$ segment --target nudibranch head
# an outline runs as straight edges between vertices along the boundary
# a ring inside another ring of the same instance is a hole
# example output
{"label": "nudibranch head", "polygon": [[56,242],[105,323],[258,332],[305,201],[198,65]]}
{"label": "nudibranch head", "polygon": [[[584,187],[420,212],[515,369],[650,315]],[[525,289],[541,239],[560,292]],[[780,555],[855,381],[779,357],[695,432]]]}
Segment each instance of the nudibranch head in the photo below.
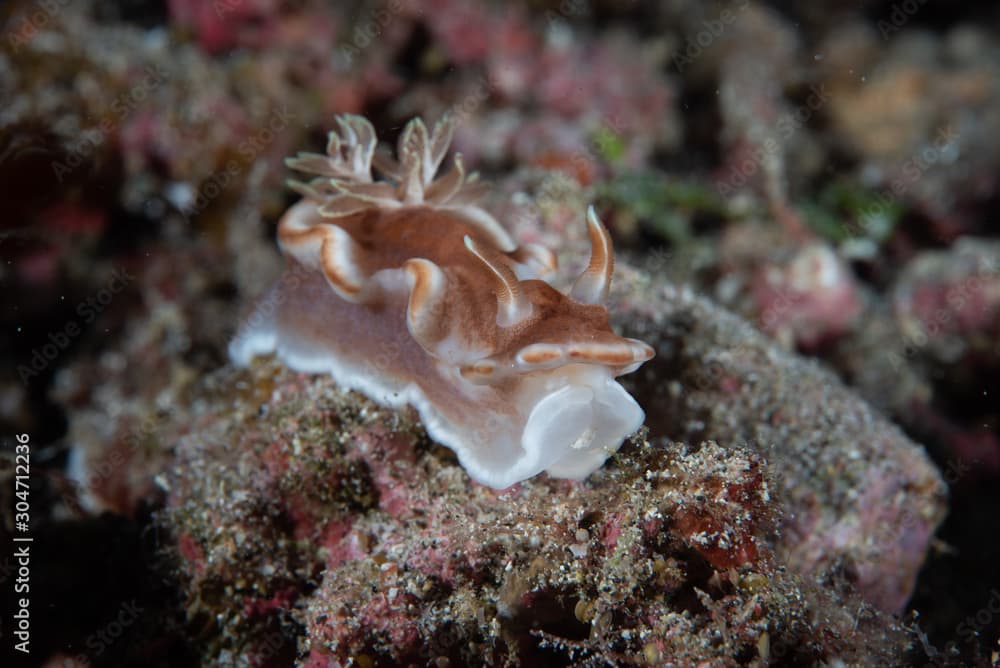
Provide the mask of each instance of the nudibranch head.
{"label": "nudibranch head", "polygon": [[[643,410],[614,378],[635,370],[654,353],[644,342],[617,336],[610,327],[606,303],[613,271],[612,239],[591,207],[585,218],[592,246],[589,265],[566,293],[544,280],[557,268],[554,253],[539,245],[518,246],[496,219],[476,203],[485,186],[467,173],[458,155],[449,174],[436,178],[454,131],[454,119],[446,116],[430,133],[419,119],[409,122],[400,137],[396,161],[377,152],[373,126],[359,116],[340,116],[324,155],[301,154],[288,165],[315,178],[290,184],[305,198],[290,209],[279,224],[279,243],[294,268],[314,277],[272,316],[233,342],[231,353],[237,362],[246,362],[253,354],[274,351],[292,367],[308,371],[329,371],[342,384],[390,405],[414,404],[432,437],[453,449],[472,478],[499,489],[544,471],[554,476],[582,479],[599,467],[644,420]],[[373,165],[384,180],[372,177]]]}

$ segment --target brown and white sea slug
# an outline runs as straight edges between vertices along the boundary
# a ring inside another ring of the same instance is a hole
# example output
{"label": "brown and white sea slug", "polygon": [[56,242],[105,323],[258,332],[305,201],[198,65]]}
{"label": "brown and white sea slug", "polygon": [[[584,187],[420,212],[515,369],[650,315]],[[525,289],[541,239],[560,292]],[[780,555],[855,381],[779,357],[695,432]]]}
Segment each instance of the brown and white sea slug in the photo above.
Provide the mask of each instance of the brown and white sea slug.
{"label": "brown and white sea slug", "polygon": [[[475,204],[484,185],[466,174],[458,154],[452,172],[435,179],[450,142],[455,122],[448,116],[429,133],[419,118],[411,121],[400,136],[396,161],[377,153],[373,126],[360,116],[338,116],[337,131],[330,132],[327,155],[303,154],[288,161],[290,167],[315,176],[311,182],[290,184],[305,197],[287,211],[279,223],[278,242],[288,261],[285,276],[230,345],[231,359],[244,366],[257,354],[273,353],[298,372],[330,373],[341,386],[358,390],[387,406],[414,405],[432,438],[453,449],[472,479],[500,489],[545,471],[555,477],[582,479],[597,469],[644,420],[644,412],[614,378],[634,370],[654,355],[650,345],[612,333],[605,303],[613,270],[612,240],[592,209],[586,215],[592,247],[590,263],[566,295],[543,280],[557,267],[554,253],[538,245],[519,246],[488,212]],[[386,180],[373,181],[372,164]]]}

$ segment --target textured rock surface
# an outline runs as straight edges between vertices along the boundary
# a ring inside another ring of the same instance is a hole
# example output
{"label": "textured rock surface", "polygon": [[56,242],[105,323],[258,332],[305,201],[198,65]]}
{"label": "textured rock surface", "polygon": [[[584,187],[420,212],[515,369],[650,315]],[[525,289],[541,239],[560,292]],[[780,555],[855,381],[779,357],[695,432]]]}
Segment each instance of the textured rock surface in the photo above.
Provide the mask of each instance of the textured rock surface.
{"label": "textured rock surface", "polygon": [[[722,444],[754,449],[769,460],[777,497],[785,502],[787,511],[778,550],[793,568],[815,574],[835,565],[844,568],[868,600],[886,610],[899,611],[908,598],[924,552],[913,547],[927,544],[934,529],[944,516],[945,489],[937,470],[923,451],[819,365],[786,352],[738,318],[703,300],[671,287],[651,288],[657,297],[623,304],[622,313],[643,311],[648,319],[631,334],[658,341],[658,354],[639,381],[651,431],[690,443],[709,438]],[[644,321],[631,319],[630,326]]]}
{"label": "textured rock surface", "polygon": [[557,481],[541,476],[499,493],[470,482],[449,451],[428,441],[411,414],[396,414],[336,388],[329,380],[292,374],[271,363],[260,363],[248,372],[219,371],[210,378],[202,405],[206,416],[220,413],[179,442],[164,519],[177,535],[178,556],[192,601],[189,612],[215,627],[209,657],[235,652],[251,657],[306,654],[305,666],[329,665],[331,660],[387,665],[521,661],[525,665],[646,665],[671,660],[677,665],[761,665],[778,658],[796,663],[841,660],[862,665],[897,662],[907,637],[884,613],[858,599],[840,577],[830,587],[796,574],[772,548],[783,503],[772,495],[766,459],[749,449],[635,440],[586,483]]}
{"label": "textured rock surface", "polygon": [[460,664],[485,656],[490,662],[654,664],[668,656],[684,665],[713,660],[720,665],[748,665],[782,657],[797,662],[891,663],[900,660],[908,636],[884,613],[898,610],[907,600],[931,534],[943,515],[943,484],[921,451],[818,366],[783,351],[736,316],[623,266],[616,291],[616,320],[659,347],[652,369],[632,382],[648,410],[651,437],[638,437],[584,484],[539,477],[498,493],[470,482],[449,451],[428,441],[412,411],[397,413],[335,388],[329,379],[292,374],[273,362],[259,362],[249,371],[218,370],[202,384],[187,422],[196,426],[177,443],[163,520],[177,540],[177,551],[196,618],[216,621],[212,653],[241,652],[249,656],[299,651],[311,666],[352,657],[381,665],[449,659]]}

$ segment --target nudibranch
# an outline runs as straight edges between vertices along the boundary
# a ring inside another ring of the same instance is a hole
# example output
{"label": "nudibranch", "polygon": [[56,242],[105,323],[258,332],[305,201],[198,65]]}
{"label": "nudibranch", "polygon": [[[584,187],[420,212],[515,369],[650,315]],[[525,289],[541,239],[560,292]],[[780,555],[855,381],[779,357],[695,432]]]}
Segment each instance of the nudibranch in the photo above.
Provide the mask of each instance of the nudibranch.
{"label": "nudibranch", "polygon": [[[246,325],[229,346],[233,362],[246,366],[255,355],[273,353],[287,366],[301,372],[331,374],[340,386],[360,391],[386,406],[414,405],[431,437],[452,449],[473,480],[501,489],[545,471],[555,477],[583,479],[599,467],[644,420],[643,410],[614,378],[634,370],[654,355],[650,345],[613,334],[605,304],[614,267],[611,237],[591,208],[586,218],[592,249],[588,267],[565,294],[546,282],[556,268],[555,254],[538,244],[518,245],[493,216],[477,204],[485,185],[465,172],[460,154],[448,174],[435,178],[454,132],[454,117],[446,116],[430,133],[419,118],[408,123],[400,136],[395,160],[377,151],[374,127],[361,116],[342,115],[330,135],[326,154],[300,154],[286,163],[312,179],[289,185],[304,197],[284,214],[278,225],[278,243],[287,261],[285,274]],[[373,165],[383,180],[373,179]]]}

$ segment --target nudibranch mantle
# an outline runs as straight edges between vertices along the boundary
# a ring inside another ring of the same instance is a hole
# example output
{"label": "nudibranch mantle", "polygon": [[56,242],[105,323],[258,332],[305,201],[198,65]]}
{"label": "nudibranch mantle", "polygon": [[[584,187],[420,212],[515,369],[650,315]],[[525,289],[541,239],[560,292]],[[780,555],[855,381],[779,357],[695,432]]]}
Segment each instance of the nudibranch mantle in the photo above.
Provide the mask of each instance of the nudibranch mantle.
{"label": "nudibranch mantle", "polygon": [[[300,154],[287,165],[314,178],[289,184],[304,197],[284,214],[278,225],[278,243],[287,260],[285,273],[228,347],[233,362],[246,366],[255,355],[274,353],[285,365],[300,372],[329,373],[343,387],[358,390],[386,406],[414,405],[431,437],[452,449],[472,479],[495,488],[507,487],[544,471],[555,477],[583,479],[599,467],[644,420],[643,410],[614,378],[634,370],[654,354],[648,344],[612,333],[605,304],[613,270],[611,239],[591,208],[586,217],[592,247],[590,263],[566,296],[544,280],[557,268],[554,253],[539,245],[518,245],[492,215],[476,204],[485,185],[466,174],[459,154],[450,173],[435,177],[453,136],[454,118],[448,115],[429,132],[419,119],[411,120],[400,137],[395,160],[377,152],[374,127],[361,116],[342,115],[330,135],[326,155]],[[373,179],[373,165],[384,180]]]}

